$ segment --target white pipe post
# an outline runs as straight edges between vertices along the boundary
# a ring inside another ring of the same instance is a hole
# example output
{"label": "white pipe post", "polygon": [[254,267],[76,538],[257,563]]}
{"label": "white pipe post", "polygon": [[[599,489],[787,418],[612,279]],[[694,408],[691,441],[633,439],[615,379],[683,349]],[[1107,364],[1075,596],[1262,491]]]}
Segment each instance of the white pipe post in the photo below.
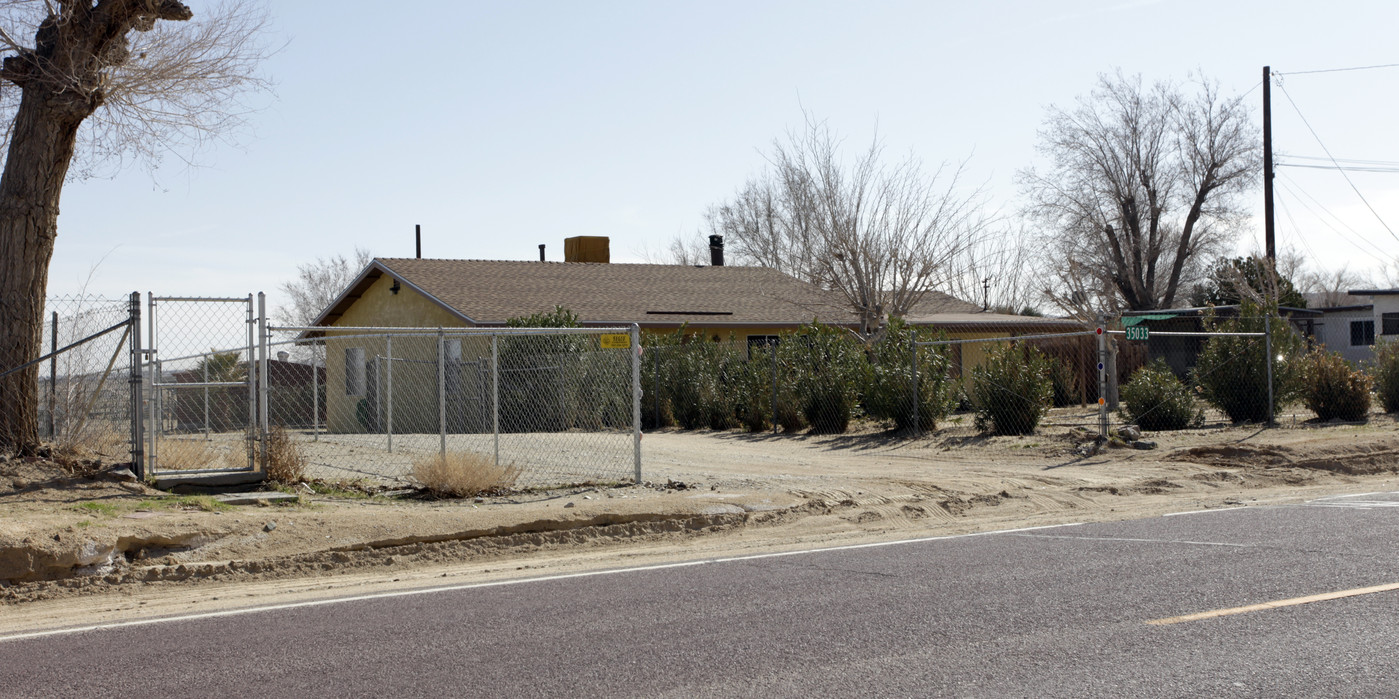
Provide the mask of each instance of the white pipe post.
{"label": "white pipe post", "polygon": [[1106,395],[1107,388],[1106,371],[1106,336],[1107,315],[1102,315],[1097,329],[1098,341],[1098,362],[1097,366],[1099,377],[1099,417],[1100,439],[1106,441],[1108,434],[1108,419]]}
{"label": "white pipe post", "polygon": [[388,418],[384,430],[388,434],[389,442],[389,453],[393,454],[393,335],[384,335],[384,354],[388,356],[388,366],[384,371],[384,391],[385,401],[388,405]]}
{"label": "white pipe post", "polygon": [[633,404],[632,416],[633,420],[633,441],[635,481],[638,486],[642,481],[641,436],[641,400],[642,396],[640,366],[641,356],[641,345],[638,324],[633,323],[630,330],[631,342],[631,357]]}

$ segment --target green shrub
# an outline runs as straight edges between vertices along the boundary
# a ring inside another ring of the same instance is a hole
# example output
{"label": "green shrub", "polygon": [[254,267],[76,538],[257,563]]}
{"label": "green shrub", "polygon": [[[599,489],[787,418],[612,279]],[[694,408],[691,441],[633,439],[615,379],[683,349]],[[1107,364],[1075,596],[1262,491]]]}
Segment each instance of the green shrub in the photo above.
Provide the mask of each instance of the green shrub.
{"label": "green shrub", "polygon": [[1137,370],[1120,392],[1124,404],[1122,411],[1124,419],[1147,431],[1176,430],[1199,424],[1203,419],[1203,412],[1197,405],[1190,389],[1177,378],[1163,359],[1159,359]]}
{"label": "green shrub", "polygon": [[1366,419],[1370,406],[1370,377],[1355,368],[1337,354],[1317,349],[1305,355],[1302,368],[1303,398],[1304,404],[1322,420],[1339,419],[1349,421],[1358,421]]}
{"label": "green shrub", "polygon": [[1374,358],[1371,370],[1376,394],[1385,413],[1399,413],[1399,341],[1386,340],[1377,343],[1374,349]]}
{"label": "green shrub", "polygon": [[[915,338],[921,341],[933,340],[935,335],[926,329],[916,332],[906,327],[902,319],[893,319],[884,338],[872,349],[869,371],[869,383],[863,396],[863,408],[869,416],[893,421],[898,429],[909,429],[914,423],[914,383],[911,342]],[[959,387],[957,382],[950,377],[951,360],[946,345],[918,348],[917,393],[919,430],[930,431],[956,407]]]}
{"label": "green shrub", "polygon": [[1038,349],[1016,343],[996,343],[988,350],[985,363],[973,368],[970,397],[976,412],[976,428],[1004,435],[1032,434],[1050,406],[1053,388],[1050,376],[1050,360]]}
{"label": "green shrub", "polygon": [[[1192,381],[1199,388],[1203,398],[1226,414],[1234,423],[1266,421],[1270,412],[1264,337],[1212,336],[1206,343],[1192,372]],[[1297,397],[1301,370],[1300,356],[1303,342],[1286,321],[1275,316],[1272,320],[1271,344],[1275,360],[1272,367],[1273,387],[1272,411]],[[1256,304],[1246,303],[1241,305],[1241,317],[1219,321],[1213,318],[1206,318],[1206,329],[1215,332],[1260,332],[1264,330],[1263,311]]]}
{"label": "green shrub", "polygon": [[847,430],[850,421],[860,413],[860,391],[868,376],[868,364],[863,347],[848,331],[814,322],[779,346],[779,362],[784,375],[791,377],[797,406],[806,422],[818,433],[841,433]]}
{"label": "green shrub", "polygon": [[672,356],[663,378],[663,390],[675,420],[684,429],[708,428],[718,430],[731,428],[736,425],[735,414],[736,398],[727,380],[731,372],[729,365],[737,361],[731,347],[720,343],[696,339],[677,346],[671,351]]}

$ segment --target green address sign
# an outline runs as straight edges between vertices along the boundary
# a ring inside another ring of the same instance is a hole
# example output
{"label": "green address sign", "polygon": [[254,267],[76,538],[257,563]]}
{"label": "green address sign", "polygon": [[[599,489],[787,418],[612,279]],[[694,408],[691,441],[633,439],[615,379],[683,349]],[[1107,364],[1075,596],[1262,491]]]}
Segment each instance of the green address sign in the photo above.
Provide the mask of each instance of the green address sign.
{"label": "green address sign", "polygon": [[1130,326],[1125,328],[1125,336],[1127,340],[1133,340],[1146,341],[1149,336],[1149,328],[1145,326]]}

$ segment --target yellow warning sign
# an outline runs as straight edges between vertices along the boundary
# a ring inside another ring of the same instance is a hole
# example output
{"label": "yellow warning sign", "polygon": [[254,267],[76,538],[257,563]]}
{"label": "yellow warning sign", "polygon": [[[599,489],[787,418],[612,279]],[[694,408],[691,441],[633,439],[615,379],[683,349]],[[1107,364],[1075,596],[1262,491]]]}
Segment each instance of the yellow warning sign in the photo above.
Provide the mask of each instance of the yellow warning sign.
{"label": "yellow warning sign", "polygon": [[604,334],[600,336],[600,346],[605,349],[627,349],[631,347],[631,339],[629,334]]}

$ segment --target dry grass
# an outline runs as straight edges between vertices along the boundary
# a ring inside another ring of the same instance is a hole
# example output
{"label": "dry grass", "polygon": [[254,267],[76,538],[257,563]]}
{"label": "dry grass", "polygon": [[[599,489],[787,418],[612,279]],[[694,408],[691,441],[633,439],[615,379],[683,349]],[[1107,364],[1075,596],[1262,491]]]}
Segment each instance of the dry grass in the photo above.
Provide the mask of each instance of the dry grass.
{"label": "dry grass", "polygon": [[241,442],[231,451],[217,448],[212,443],[201,438],[175,438],[167,437],[159,440],[156,453],[158,468],[162,470],[186,470],[203,469],[246,468]]}
{"label": "dry grass", "polygon": [[438,454],[426,455],[415,460],[413,466],[413,477],[434,494],[456,497],[469,497],[510,488],[519,477],[521,469],[513,464],[495,465],[491,457],[471,452],[448,452],[445,456]]}
{"label": "dry grass", "polygon": [[291,439],[286,430],[280,427],[274,427],[267,433],[266,458],[264,466],[267,479],[274,482],[290,485],[302,482],[305,478],[307,459],[299,443]]}

